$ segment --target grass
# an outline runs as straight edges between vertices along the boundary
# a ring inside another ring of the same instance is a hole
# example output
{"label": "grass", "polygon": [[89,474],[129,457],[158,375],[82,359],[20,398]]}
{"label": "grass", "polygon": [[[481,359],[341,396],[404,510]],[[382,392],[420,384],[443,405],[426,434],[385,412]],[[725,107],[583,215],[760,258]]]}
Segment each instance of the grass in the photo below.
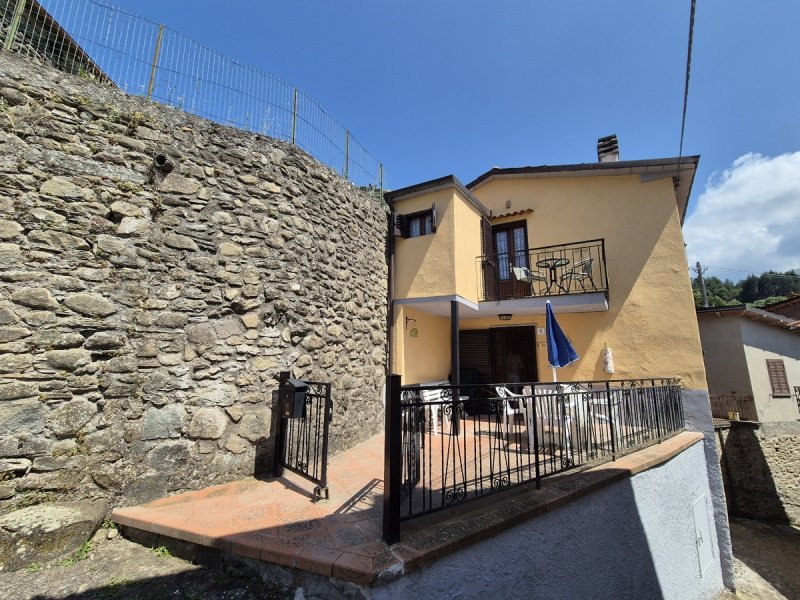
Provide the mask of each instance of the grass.
{"label": "grass", "polygon": [[73,554],[61,560],[61,564],[64,566],[70,566],[80,561],[85,560],[90,557],[94,549],[93,545],[91,541],[85,541]]}
{"label": "grass", "polygon": [[26,568],[26,572],[30,573],[34,573],[39,571],[43,569],[44,565],[41,563],[32,563]]}
{"label": "grass", "polygon": [[113,521],[110,518],[106,517],[103,522],[101,526],[101,528],[106,530],[113,529],[118,529],[118,524]]}
{"label": "grass", "polygon": [[155,555],[159,557],[170,557],[172,556],[168,548],[162,545],[151,549]]}

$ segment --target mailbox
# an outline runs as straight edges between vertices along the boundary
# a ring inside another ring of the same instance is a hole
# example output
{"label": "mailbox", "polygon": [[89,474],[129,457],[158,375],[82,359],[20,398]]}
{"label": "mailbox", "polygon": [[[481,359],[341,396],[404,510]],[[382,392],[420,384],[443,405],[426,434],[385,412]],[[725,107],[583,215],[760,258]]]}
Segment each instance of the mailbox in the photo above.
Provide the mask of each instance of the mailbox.
{"label": "mailbox", "polygon": [[279,387],[279,400],[281,408],[281,415],[285,418],[305,418],[305,411],[307,384],[301,380],[289,378]]}

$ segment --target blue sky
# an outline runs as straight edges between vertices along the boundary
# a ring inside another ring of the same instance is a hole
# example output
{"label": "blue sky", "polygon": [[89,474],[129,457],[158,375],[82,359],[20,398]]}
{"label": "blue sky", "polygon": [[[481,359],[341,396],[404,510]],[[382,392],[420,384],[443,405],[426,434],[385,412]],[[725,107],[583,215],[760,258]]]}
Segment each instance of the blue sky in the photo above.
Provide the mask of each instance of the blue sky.
{"label": "blue sky", "polygon": [[[617,133],[623,160],[674,156],[678,153],[690,0],[542,1],[409,0],[391,3],[379,0],[295,0],[287,2],[192,0],[115,0],[111,3],[159,22],[206,45],[295,84],[317,100],[386,166],[386,187],[396,188],[452,173],[466,183],[493,166],[594,162],[596,138]],[[778,223],[752,224],[774,206],[789,207],[789,225],[800,225],[800,175],[790,167],[800,164],[800,135],[800,76],[795,64],[800,56],[800,1],[698,0],[692,72],[684,154],[702,154],[692,200],[686,233],[690,261],[713,255],[716,266],[747,270],[800,267],[800,244],[791,241],[784,210]],[[734,230],[731,239],[713,238],[719,219]],[[757,236],[740,253],[737,236]],[[745,170],[750,186],[735,185]],[[741,275],[719,271],[710,274],[737,279]],[[761,187],[778,188],[761,198]],[[751,185],[764,176],[769,186]],[[775,172],[784,177],[776,186]]]}

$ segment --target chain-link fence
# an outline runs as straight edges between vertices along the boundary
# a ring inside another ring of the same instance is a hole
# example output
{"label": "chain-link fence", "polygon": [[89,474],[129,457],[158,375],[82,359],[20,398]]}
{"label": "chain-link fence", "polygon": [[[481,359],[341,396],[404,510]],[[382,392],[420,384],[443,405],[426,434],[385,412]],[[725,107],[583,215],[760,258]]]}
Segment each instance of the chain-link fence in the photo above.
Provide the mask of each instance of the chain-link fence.
{"label": "chain-link fence", "polygon": [[0,39],[4,50],[30,55],[63,70],[102,82],[111,82],[127,93],[143,96],[214,121],[293,143],[300,147],[358,185],[379,193],[383,187],[383,167],[353,136],[314,100],[290,84],[211,49],[164,26],[99,0],[0,0]]}

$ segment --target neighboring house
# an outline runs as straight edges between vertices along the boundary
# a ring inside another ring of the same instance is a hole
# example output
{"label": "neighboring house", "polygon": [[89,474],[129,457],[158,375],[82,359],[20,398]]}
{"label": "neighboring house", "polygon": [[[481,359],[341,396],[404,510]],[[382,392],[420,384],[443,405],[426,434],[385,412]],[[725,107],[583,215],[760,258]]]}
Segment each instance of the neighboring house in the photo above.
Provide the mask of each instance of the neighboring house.
{"label": "neighboring house", "polygon": [[[697,314],[709,389],[711,395],[737,394],[751,396],[754,402],[757,420],[763,422],[790,421],[800,419],[798,408],[798,392],[800,388],[800,323],[794,318],[742,305],[725,307],[699,308]],[[785,309],[793,308],[791,299],[779,304],[786,304]]]}
{"label": "neighboring house", "polygon": [[785,300],[763,307],[763,310],[781,315],[795,320],[800,322],[800,293],[793,293]]}
{"label": "neighboring house", "polygon": [[62,71],[91,78],[103,82],[111,82],[108,77],[85,52],[74,38],[68,34],[36,0],[0,0],[0,41],[3,49],[36,58],[41,62],[48,63]]}

